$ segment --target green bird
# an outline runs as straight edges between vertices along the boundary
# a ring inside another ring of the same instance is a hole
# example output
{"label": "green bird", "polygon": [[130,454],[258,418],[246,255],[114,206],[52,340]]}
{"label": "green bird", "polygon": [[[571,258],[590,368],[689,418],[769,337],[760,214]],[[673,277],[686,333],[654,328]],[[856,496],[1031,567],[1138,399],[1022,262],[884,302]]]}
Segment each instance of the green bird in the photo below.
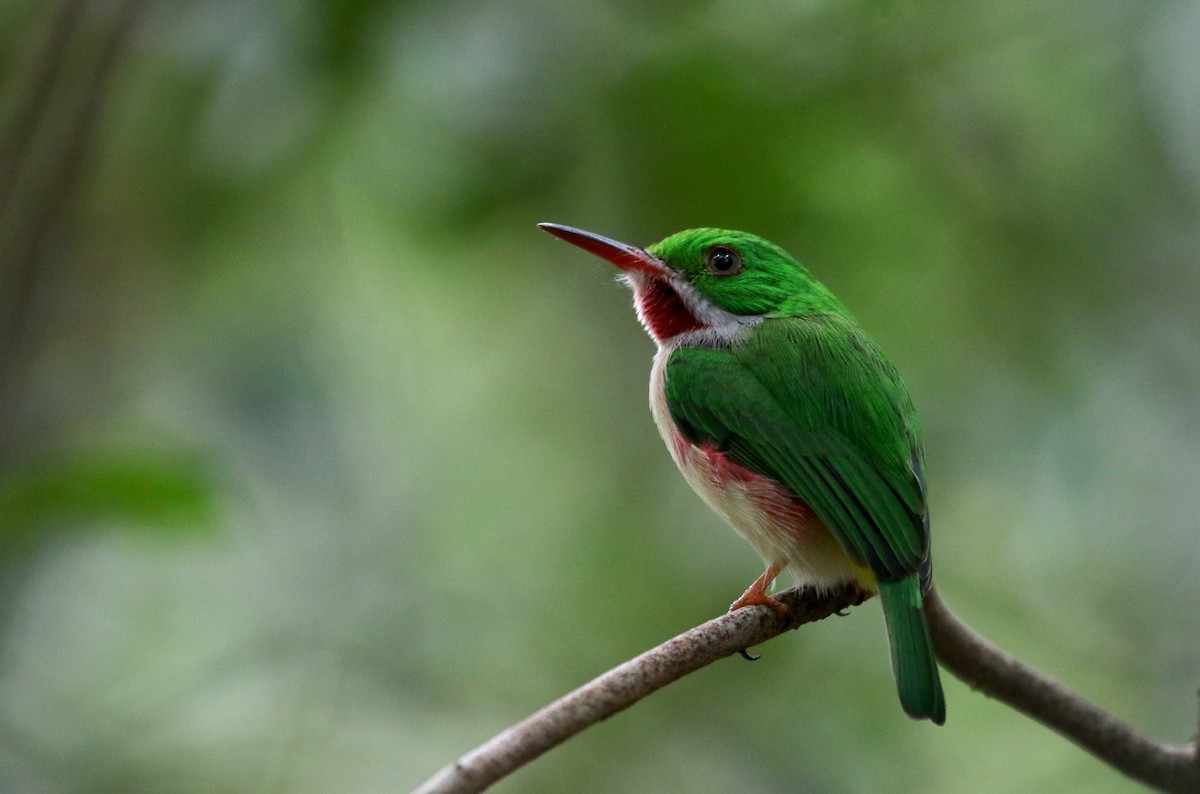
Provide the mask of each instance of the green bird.
{"label": "green bird", "polygon": [[767,592],[775,578],[786,569],[798,582],[824,588],[850,582],[880,595],[901,706],[909,716],[944,724],[945,701],[922,604],[931,584],[930,536],[919,425],[908,391],[888,358],[831,292],[780,247],[749,233],[709,228],[685,230],[644,249],[571,227],[542,222],[540,228],[616,265],[633,292],[638,318],[658,347],[650,377],[650,403],[655,422],[679,470],[698,495],[762,556],[767,569],[729,609],[761,604],[786,615],[786,607]]}

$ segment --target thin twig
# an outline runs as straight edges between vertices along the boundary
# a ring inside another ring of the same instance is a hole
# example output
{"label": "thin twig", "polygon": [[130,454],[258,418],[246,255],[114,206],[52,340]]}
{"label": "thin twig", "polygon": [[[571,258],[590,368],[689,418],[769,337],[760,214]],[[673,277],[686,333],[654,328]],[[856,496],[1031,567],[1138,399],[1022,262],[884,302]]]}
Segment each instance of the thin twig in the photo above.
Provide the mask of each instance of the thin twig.
{"label": "thin twig", "polygon": [[64,0],[50,24],[41,48],[35,60],[35,66],[23,101],[13,115],[11,124],[0,143],[0,217],[3,215],[16,186],[18,172],[29,159],[30,145],[34,138],[34,134],[45,115],[56,79],[67,60],[66,55],[75,31],[82,17],[83,0]]}
{"label": "thin twig", "polygon": [[[33,409],[39,420],[31,425],[28,418],[30,377],[42,346],[54,327],[51,309],[62,308],[50,299],[56,283],[77,284],[62,240],[71,238],[67,222],[97,141],[115,76],[129,46],[145,0],[123,0],[96,24],[82,27],[89,4],[76,0],[62,0],[45,33],[24,99],[17,103],[16,114],[0,141],[0,476],[9,471],[47,432],[43,424],[52,414],[40,403]],[[14,614],[15,594],[36,567],[22,562],[0,568],[0,656],[12,634],[6,629]]]}
{"label": "thin twig", "polygon": [[607,672],[521,721],[441,770],[416,790],[415,794],[468,794],[482,790],[588,727],[616,714],[644,697],[691,672],[806,623],[810,623],[862,602],[867,595],[851,584],[825,594],[810,590],[789,590],[778,597],[791,609],[788,619],[781,619],[765,607],[748,608],[729,613],[688,631]]}
{"label": "thin twig", "polygon": [[[144,0],[124,0],[98,34],[99,42],[87,46],[76,41],[83,4],[77,0],[64,0],[48,32],[30,90],[11,129],[0,143],[0,406],[0,465],[5,465],[15,442],[20,402],[41,335],[38,296],[64,263],[52,259],[50,252],[75,197],[96,140],[114,76],[135,29]],[[64,65],[78,49],[82,74],[63,75]],[[38,139],[54,140],[54,146],[34,145]]]}
{"label": "thin twig", "polygon": [[926,597],[925,608],[938,659],[947,670],[976,690],[1001,701],[1062,735],[1119,771],[1142,783],[1166,792],[1200,792],[1200,765],[1195,744],[1189,747],[1169,745],[1158,741],[1091,703],[1065,687],[1015,659],[976,635],[949,610],[935,589]]}

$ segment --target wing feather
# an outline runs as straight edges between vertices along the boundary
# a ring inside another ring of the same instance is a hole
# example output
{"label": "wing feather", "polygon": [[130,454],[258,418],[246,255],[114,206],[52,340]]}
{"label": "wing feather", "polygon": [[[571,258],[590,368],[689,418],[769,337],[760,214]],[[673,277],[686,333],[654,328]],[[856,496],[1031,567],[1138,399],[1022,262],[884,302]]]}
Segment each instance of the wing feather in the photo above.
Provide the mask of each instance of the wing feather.
{"label": "wing feather", "polygon": [[725,348],[680,348],[673,353],[667,365],[665,384],[668,411],[691,442],[718,446],[740,465],[782,483],[815,512],[850,557],[889,581],[920,571],[928,578],[929,536],[915,420],[904,386],[878,348],[848,317],[825,315],[814,318],[775,318],[765,320],[744,344]]}

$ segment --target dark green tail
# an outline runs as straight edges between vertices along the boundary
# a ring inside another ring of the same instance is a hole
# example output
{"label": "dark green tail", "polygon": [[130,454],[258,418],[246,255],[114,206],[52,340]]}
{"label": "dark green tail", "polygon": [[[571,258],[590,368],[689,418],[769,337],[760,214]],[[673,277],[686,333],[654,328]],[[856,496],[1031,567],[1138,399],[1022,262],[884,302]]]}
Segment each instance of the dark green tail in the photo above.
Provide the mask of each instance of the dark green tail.
{"label": "dark green tail", "polygon": [[904,711],[913,719],[928,719],[939,725],[945,722],[945,702],[931,640],[923,611],[919,574],[915,573],[905,578],[895,581],[879,581],[879,590],[889,637],[892,663],[900,699]]}

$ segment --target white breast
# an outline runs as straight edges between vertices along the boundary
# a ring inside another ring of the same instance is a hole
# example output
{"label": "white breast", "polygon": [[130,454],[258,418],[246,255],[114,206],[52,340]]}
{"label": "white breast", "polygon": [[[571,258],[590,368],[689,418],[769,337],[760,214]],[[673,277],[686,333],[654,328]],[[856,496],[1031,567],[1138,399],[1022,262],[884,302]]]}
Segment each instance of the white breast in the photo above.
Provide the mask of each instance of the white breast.
{"label": "white breast", "polygon": [[722,517],[741,537],[749,542],[768,565],[779,559],[787,559],[788,570],[799,583],[837,584],[854,578],[845,553],[813,513],[796,497],[776,482],[749,471],[730,460],[721,452],[692,444],[678,430],[667,409],[664,387],[666,364],[675,346],[669,343],[661,345],[655,357],[650,380],[650,404],[655,423],[676,464],[689,484],[712,510]]}

